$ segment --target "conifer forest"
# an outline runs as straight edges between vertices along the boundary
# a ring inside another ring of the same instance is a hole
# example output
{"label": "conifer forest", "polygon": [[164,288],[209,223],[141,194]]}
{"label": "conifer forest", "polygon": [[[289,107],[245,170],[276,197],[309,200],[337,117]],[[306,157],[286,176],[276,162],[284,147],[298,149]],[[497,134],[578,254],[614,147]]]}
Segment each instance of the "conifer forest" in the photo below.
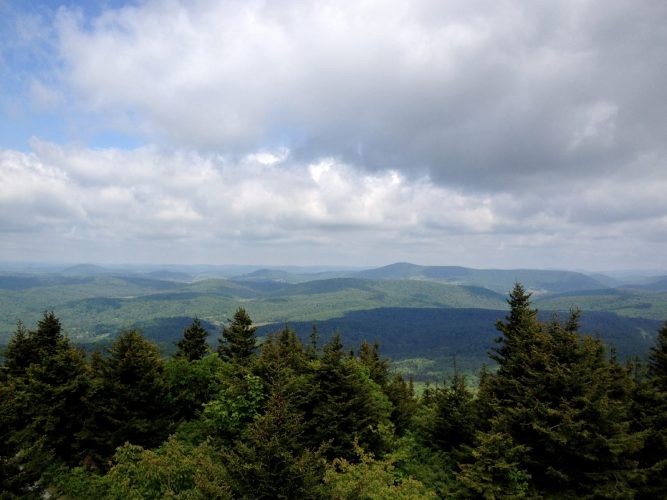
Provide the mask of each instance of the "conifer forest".
{"label": "conifer forest", "polygon": [[54,312],[45,312],[34,330],[19,323],[6,348],[0,379],[0,498],[118,498],[248,498],[414,499],[423,498],[665,498],[667,494],[667,324],[661,328],[648,357],[623,361],[598,338],[580,334],[578,311],[545,322],[538,317],[529,293],[518,283],[509,295],[507,316],[495,325],[498,335],[488,361],[493,368],[483,368],[475,384],[455,368],[447,379],[416,391],[412,380],[396,373],[375,342],[365,341],[350,351],[337,335],[322,343],[316,328],[303,340],[287,326],[258,341],[254,323],[244,308],[238,308],[210,349],[209,333],[197,318],[185,330],[169,358],[138,331],[123,331],[102,352],[85,353],[63,334],[63,325]]}

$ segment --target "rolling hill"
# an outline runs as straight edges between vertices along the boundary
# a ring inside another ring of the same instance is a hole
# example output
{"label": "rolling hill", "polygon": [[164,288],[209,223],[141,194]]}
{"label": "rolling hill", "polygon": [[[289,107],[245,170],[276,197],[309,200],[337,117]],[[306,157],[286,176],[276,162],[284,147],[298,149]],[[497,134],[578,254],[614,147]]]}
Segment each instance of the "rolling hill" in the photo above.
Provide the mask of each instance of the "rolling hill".
{"label": "rolling hill", "polygon": [[616,345],[623,355],[645,354],[660,323],[667,318],[667,292],[660,277],[634,286],[626,285],[622,288],[605,287],[614,280],[597,279],[578,272],[531,270],[483,270],[452,266],[423,266],[407,263],[398,263],[376,269],[364,270],[284,268],[278,269],[235,267],[225,268],[228,277],[199,279],[203,276],[222,272],[223,268],[187,268],[182,266],[142,268],[125,271],[88,265],[64,268],[59,272],[5,272],[0,275],[0,345],[8,340],[20,319],[31,329],[44,310],[53,310],[61,319],[68,335],[76,342],[93,346],[107,342],[123,329],[140,328],[151,338],[163,343],[168,351],[192,317],[198,316],[212,332],[220,328],[239,306],[244,306],[264,335],[288,323],[305,336],[316,321],[325,340],[337,328],[352,348],[362,339],[379,341],[384,353],[392,357],[403,370],[419,373],[445,373],[454,355],[462,368],[480,367],[495,335],[494,322],[503,316],[507,307],[506,293],[518,280],[534,293],[533,302],[547,320],[553,311],[568,311],[575,306],[584,311],[584,330],[599,333],[605,340]]}

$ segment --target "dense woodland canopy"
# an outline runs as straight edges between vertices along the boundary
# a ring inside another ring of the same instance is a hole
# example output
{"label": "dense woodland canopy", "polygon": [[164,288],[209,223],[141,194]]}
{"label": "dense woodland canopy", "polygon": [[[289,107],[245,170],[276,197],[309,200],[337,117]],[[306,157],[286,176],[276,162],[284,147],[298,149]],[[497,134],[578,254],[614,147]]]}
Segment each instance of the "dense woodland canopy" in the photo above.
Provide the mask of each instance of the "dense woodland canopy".
{"label": "dense woodland canopy", "polygon": [[155,345],[136,331],[122,332],[108,350],[88,356],[65,337],[59,320],[52,312],[46,312],[34,331],[19,324],[6,350],[0,380],[0,498],[41,498],[45,491],[62,498],[441,498],[667,498],[667,324],[661,329],[648,360],[620,363],[599,339],[580,335],[577,311],[562,320],[540,321],[525,290],[517,284],[509,297],[510,313],[496,325],[500,335],[491,356],[498,370],[481,372],[479,387],[471,388],[460,373],[416,396],[411,381],[393,373],[376,344],[363,343],[353,351],[346,350],[338,336],[321,346],[315,329],[306,343],[287,327],[257,345],[254,325],[242,307],[224,328],[214,353],[208,347],[207,332],[197,319],[184,331],[174,356],[166,360]]}

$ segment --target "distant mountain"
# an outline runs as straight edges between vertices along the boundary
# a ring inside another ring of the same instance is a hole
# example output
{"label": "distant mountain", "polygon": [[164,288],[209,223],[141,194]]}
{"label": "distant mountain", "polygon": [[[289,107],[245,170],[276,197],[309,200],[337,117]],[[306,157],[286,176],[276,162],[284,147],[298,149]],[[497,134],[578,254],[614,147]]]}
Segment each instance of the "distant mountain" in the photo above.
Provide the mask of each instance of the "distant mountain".
{"label": "distant mountain", "polygon": [[518,281],[536,294],[555,293],[574,291],[592,290],[606,288],[606,284],[592,277],[582,273],[570,271],[520,269],[510,270],[488,269],[475,269],[456,266],[422,266],[409,263],[398,263],[357,273],[356,277],[371,279],[404,279],[436,281],[453,284],[477,286],[484,287],[499,293],[506,294]]}
{"label": "distant mountain", "polygon": [[189,274],[181,272],[164,269],[153,271],[144,274],[147,278],[161,280],[172,281],[185,282],[189,282],[193,280],[193,277]]}
{"label": "distant mountain", "polygon": [[60,274],[64,276],[90,276],[111,275],[117,273],[117,271],[97,265],[91,264],[78,264],[64,269]]}
{"label": "distant mountain", "polygon": [[410,279],[420,277],[425,266],[421,266],[404,262],[392,264],[378,268],[367,270],[356,273],[356,276],[360,278],[371,279]]}
{"label": "distant mountain", "polygon": [[62,276],[56,275],[0,275],[0,290],[11,290],[16,291],[33,289],[33,288],[65,286],[85,284],[91,281],[93,277]]}
{"label": "distant mountain", "polygon": [[667,276],[654,278],[655,280],[645,284],[639,285],[629,285],[625,287],[627,288],[637,289],[641,290],[655,292],[667,292]]}
{"label": "distant mountain", "polygon": [[609,276],[605,274],[597,273],[591,273],[587,275],[594,279],[602,284],[607,287],[614,288],[622,285],[623,283],[622,281],[613,277]]}
{"label": "distant mountain", "polygon": [[351,273],[348,271],[339,271],[298,272],[279,269],[260,269],[253,272],[233,277],[231,279],[238,282],[249,282],[270,281],[297,284],[312,281],[348,277]]}

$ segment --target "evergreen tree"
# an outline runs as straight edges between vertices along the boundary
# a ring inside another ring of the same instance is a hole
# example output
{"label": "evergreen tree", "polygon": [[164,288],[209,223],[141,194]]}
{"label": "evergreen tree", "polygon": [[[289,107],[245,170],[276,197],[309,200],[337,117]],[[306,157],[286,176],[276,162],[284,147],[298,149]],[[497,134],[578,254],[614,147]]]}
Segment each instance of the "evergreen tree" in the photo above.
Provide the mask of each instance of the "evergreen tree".
{"label": "evergreen tree", "polygon": [[205,328],[203,328],[199,319],[195,318],[192,324],[184,330],[182,339],[177,344],[178,349],[175,355],[177,357],[182,357],[190,361],[199,360],[209,352],[209,347],[206,341],[208,334]]}
{"label": "evergreen tree", "polygon": [[38,346],[45,354],[49,355],[54,353],[59,341],[63,339],[62,328],[61,322],[52,311],[45,311],[42,319],[38,321],[38,328],[34,335]]}
{"label": "evergreen tree", "polygon": [[342,343],[339,335],[334,335],[330,342],[324,346],[323,355],[316,366],[311,383],[315,390],[308,393],[307,398],[300,406],[305,413],[304,424],[306,431],[304,437],[313,449],[322,444],[327,444],[326,452],[329,457],[355,458],[354,443],[356,438],[361,446],[374,453],[380,453],[385,447],[386,432],[390,425],[389,416],[391,412],[391,404],[386,396],[368,374],[368,370],[355,359],[344,356]]}
{"label": "evergreen tree", "polygon": [[510,298],[511,311],[505,322],[499,322],[497,326],[504,336],[500,340],[501,346],[494,357],[499,363],[497,374],[488,374],[480,387],[480,398],[488,407],[480,413],[491,419],[490,434],[507,433],[516,444],[525,448],[524,468],[531,477],[531,483],[541,494],[601,497],[613,496],[616,488],[631,493],[636,464],[630,457],[641,445],[643,435],[630,431],[627,393],[629,375],[607,361],[604,346],[599,339],[588,337],[580,338],[578,332],[578,312],[574,311],[563,326],[556,321],[548,325],[540,325],[535,318],[535,311],[530,308],[529,297],[518,284]]}
{"label": "evergreen tree", "polygon": [[33,336],[29,333],[21,321],[18,321],[15,333],[11,338],[4,353],[5,362],[3,368],[3,373],[9,376],[17,376],[24,375],[29,365],[39,361],[39,354],[35,344]]}
{"label": "evergreen tree", "polygon": [[[68,340],[62,336],[60,322],[52,313],[45,313],[36,332],[27,332],[21,323],[8,346],[4,379],[0,385],[0,419],[3,445],[0,449],[0,468],[9,482],[1,481],[4,489],[22,495],[39,495],[39,490],[34,486],[46,469],[61,460],[71,465],[77,463],[80,457],[80,451],[77,434],[81,429],[81,415],[85,414],[84,404],[90,385],[90,373],[84,354],[70,345]],[[13,475],[6,474],[13,470]]]}
{"label": "evergreen tree", "polygon": [[369,369],[371,379],[381,387],[385,387],[387,383],[389,368],[389,361],[381,357],[379,353],[379,345],[376,340],[373,345],[365,341],[363,341],[360,346],[359,353],[359,359],[361,363]]}
{"label": "evergreen tree", "polygon": [[384,392],[390,400],[392,407],[390,418],[394,426],[396,434],[400,436],[405,434],[412,426],[413,418],[418,407],[418,400],[416,399],[412,378],[407,383],[401,375],[396,374],[390,380]]}
{"label": "evergreen tree", "polygon": [[429,445],[442,451],[448,452],[463,445],[471,445],[476,427],[472,393],[466,386],[465,377],[456,371],[447,386],[436,389],[429,427],[426,432]]}
{"label": "evergreen tree", "polygon": [[313,324],[311,330],[309,338],[309,343],[307,349],[308,354],[311,359],[315,359],[317,356],[319,348],[319,342],[320,340],[318,328],[316,324]]}
{"label": "evergreen tree", "polygon": [[251,499],[265,499],[318,498],[319,481],[322,474],[320,454],[303,446],[302,429],[299,417],[277,388],[268,400],[266,411],[251,424],[245,439],[236,441],[233,448],[225,454],[225,464],[230,476],[236,497]]}
{"label": "evergreen tree", "polygon": [[27,331],[22,322],[18,322],[15,334],[10,341],[5,352],[5,371],[12,375],[24,375],[28,367],[34,363],[39,363],[55,353],[59,342],[63,340],[62,328],[60,321],[52,311],[45,311],[41,320],[38,321],[38,331]]}
{"label": "evergreen tree", "polygon": [[247,362],[254,353],[256,341],[255,332],[257,328],[252,325],[252,321],[244,308],[238,308],[234,316],[229,325],[223,328],[222,336],[219,343],[218,351],[224,359],[233,360],[243,364]]}
{"label": "evergreen tree", "polygon": [[[310,352],[306,350],[294,331],[287,326],[276,334],[270,334],[260,348],[260,354],[254,368],[255,372],[263,378],[269,384],[279,384],[290,393],[290,387],[299,384],[301,376],[309,371]],[[300,390],[302,387],[293,387],[294,390]]]}
{"label": "evergreen tree", "polygon": [[633,414],[635,423],[635,429],[646,434],[645,444],[637,456],[641,468],[645,475],[645,480],[639,484],[639,498],[645,499],[660,498],[667,498],[667,322],[658,332],[655,345],[650,352],[647,376],[637,384],[634,394]]}
{"label": "evergreen tree", "polygon": [[91,454],[90,459],[96,460],[108,458],[117,447],[127,442],[142,446],[156,447],[169,434],[171,409],[169,405],[168,393],[163,374],[164,362],[155,345],[147,340],[137,331],[126,331],[121,334],[107,351],[107,356],[103,357],[98,355],[93,357],[93,367],[95,374],[95,383],[89,402],[89,417],[82,435],[89,445]]}
{"label": "evergreen tree", "polygon": [[504,499],[541,498],[531,490],[530,481],[530,474],[522,467],[528,449],[524,446],[516,444],[508,433],[499,432],[479,433],[476,440],[478,445],[472,450],[472,462],[460,465],[460,471],[456,476],[456,482],[447,496],[454,498],[469,499],[473,498],[488,499]]}
{"label": "evergreen tree", "polygon": [[525,355],[538,343],[541,326],[537,320],[537,310],[530,307],[530,300],[531,294],[526,292],[521,284],[516,283],[514,288],[510,293],[508,301],[510,312],[504,321],[498,321],[495,326],[502,335],[496,338],[498,346],[490,356],[499,366],[499,374],[509,378],[521,373],[524,368]]}
{"label": "evergreen tree", "polygon": [[23,394],[26,404],[26,412],[25,416],[27,424],[25,431],[27,440],[31,442],[40,441],[42,447],[58,459],[72,465],[80,462],[82,452],[77,434],[83,429],[81,416],[86,414],[85,403],[91,389],[91,372],[83,351],[71,347],[64,338],[59,343],[54,353],[39,364],[32,364],[28,370]]}
{"label": "evergreen tree", "polygon": [[652,347],[649,356],[649,374],[657,385],[661,391],[667,391],[667,322],[666,322],[658,332],[656,340],[656,345]]}

